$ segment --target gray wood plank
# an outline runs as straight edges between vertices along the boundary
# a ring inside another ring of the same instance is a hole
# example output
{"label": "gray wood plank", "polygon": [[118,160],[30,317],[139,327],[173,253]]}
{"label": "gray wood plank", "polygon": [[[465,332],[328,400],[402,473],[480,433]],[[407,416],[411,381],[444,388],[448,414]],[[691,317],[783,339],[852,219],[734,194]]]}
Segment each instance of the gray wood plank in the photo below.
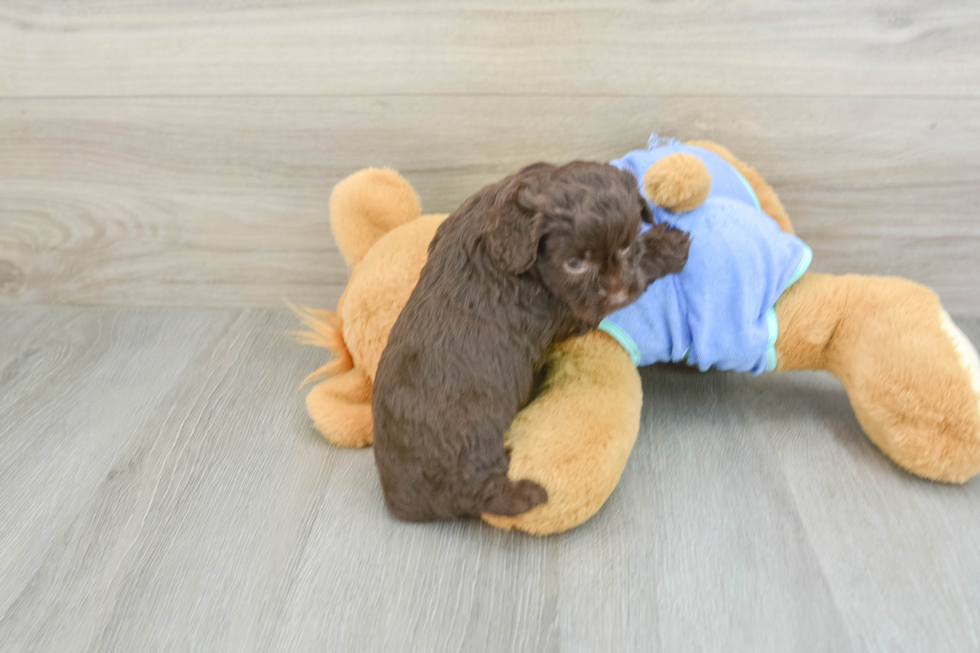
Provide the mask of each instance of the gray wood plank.
{"label": "gray wood plank", "polygon": [[533,160],[610,159],[644,144],[650,131],[719,141],[759,168],[781,194],[802,236],[816,249],[814,270],[904,275],[934,287],[954,313],[980,316],[980,221],[976,219],[975,189],[980,181],[980,100],[753,98],[354,97],[350,98],[217,98],[46,100],[0,100],[0,302],[133,305],[281,306],[282,298],[318,306],[332,306],[346,282],[347,272],[331,241],[326,206],[332,184],[367,164],[399,167],[418,189],[426,211],[450,211],[477,188]]}
{"label": "gray wood plank", "polygon": [[[35,554],[23,548],[12,564],[16,570],[24,558],[41,558],[26,582],[4,586],[6,613],[0,616],[0,649],[49,651],[284,650],[350,650],[364,643],[388,643],[391,650],[457,650],[488,641],[491,651],[507,644],[517,650],[558,650],[537,624],[555,613],[556,589],[547,583],[549,541],[496,532],[475,523],[420,529],[393,521],[384,510],[370,452],[334,450],[311,431],[295,384],[309,367],[309,351],[290,343],[282,334],[294,324],[289,313],[247,313],[228,327],[226,313],[189,312],[199,320],[212,316],[221,326],[221,338],[196,352],[193,367],[122,444],[117,441],[113,464],[87,494],[80,511],[59,506],[34,510],[41,519],[57,519],[67,526]],[[69,485],[86,461],[76,458],[52,484]],[[147,343],[147,350],[163,360],[172,354],[170,343]],[[24,476],[4,478],[22,493],[37,489]],[[142,324],[160,312],[143,310],[129,316],[130,323]],[[30,518],[20,512],[7,522],[15,529]],[[2,438],[0,458],[15,444]],[[79,409],[79,401],[61,408],[65,412]]]}
{"label": "gray wood plank", "polygon": [[[926,650],[975,651],[980,641],[980,563],[976,544],[980,539],[980,484],[976,479],[963,486],[939,485],[913,477],[892,465],[864,438],[836,384],[802,375],[783,386],[767,379],[758,384],[765,397],[743,423],[759,437],[771,443],[804,528],[854,644],[861,650],[910,652]],[[792,424],[789,419],[823,425],[818,438]],[[980,341],[980,321],[960,322],[975,343]]]}
{"label": "gray wood plank", "polygon": [[[742,650],[975,651],[980,637],[980,520],[980,483],[976,479],[962,486],[939,485],[915,478],[890,463],[864,436],[838,383],[826,374],[803,373],[757,377],[650,370],[644,374],[647,432],[639,437],[628,472],[606,510],[633,495],[636,500],[622,511],[636,521],[644,519],[663,534],[647,543],[653,560],[663,561],[649,584],[656,586],[660,621],[673,629],[668,637],[660,636],[666,650]],[[957,320],[973,342],[980,342],[980,320]],[[654,574],[643,565],[639,573]]]}
{"label": "gray wood plank", "polygon": [[[338,450],[321,441],[307,421],[296,383],[321,355],[292,344],[282,335],[294,322],[285,311],[7,307],[0,311],[0,335],[10,351],[38,351],[35,365],[4,367],[5,390],[27,387],[0,414],[0,651],[320,651],[324,650],[703,651],[973,651],[979,634],[980,551],[976,549],[980,483],[955,488],[918,481],[892,466],[862,435],[840,387],[825,375],[747,376],[644,370],[645,406],[640,437],[619,487],[604,508],[583,527],[564,535],[540,539],[500,532],[475,522],[420,526],[396,522],[385,514],[370,450]],[[959,320],[967,334],[980,341],[980,320]]]}
{"label": "gray wood plank", "polygon": [[[61,537],[84,504],[111,471],[146,416],[185,370],[192,355],[212,338],[223,321],[213,316],[207,320],[178,311],[134,320],[111,310],[99,311],[6,307],[0,333],[6,351],[18,352],[4,368],[0,399],[0,565],[0,614],[8,607],[36,571],[51,545]],[[30,332],[16,335],[11,316],[35,323]]]}
{"label": "gray wood plank", "polygon": [[[34,484],[43,480],[37,472],[3,476],[4,508],[19,507],[12,498],[29,491],[35,496],[33,510],[3,521],[25,545],[18,551],[4,546],[5,553],[19,553],[12,570],[36,562],[26,583],[0,585],[6,613],[0,617],[0,650],[92,650],[108,632],[106,625],[131,570],[142,554],[139,537],[146,534],[149,509],[178,480],[168,475],[171,465],[196,444],[181,438],[189,431],[206,439],[213,415],[192,412],[197,402],[207,403],[218,384],[227,383],[228,370],[242,353],[243,332],[261,331],[269,321],[261,318],[235,322],[236,311],[111,311],[103,309],[80,312],[96,321],[111,318],[121,326],[102,335],[117,349],[130,351],[126,358],[105,355],[98,362],[99,378],[74,380],[81,390],[65,400],[57,394],[38,406],[53,424],[74,418],[78,432],[91,431],[88,456],[79,455],[78,448],[58,442],[64,460],[55,468],[59,473],[39,487]],[[0,441],[6,461],[23,430],[17,426],[21,411],[3,415],[5,426],[13,424]],[[42,537],[27,528],[33,518],[59,524],[60,528]],[[177,365],[178,374],[158,374],[160,365]],[[88,404],[104,398],[105,406],[88,414]],[[43,456],[35,466],[54,467]],[[120,377],[117,383],[105,384],[104,376]],[[280,329],[274,328],[274,336],[285,341]],[[56,501],[63,492],[71,500]],[[196,458],[194,463],[207,465],[208,461]],[[250,451],[250,442],[237,442]],[[83,483],[88,476],[96,482]]]}
{"label": "gray wood plank", "polygon": [[757,442],[737,410],[750,388],[743,376],[650,370],[644,372],[644,410],[640,434],[620,486],[599,515],[580,529],[562,538],[562,640],[569,651],[621,650],[710,651],[854,651],[819,559],[799,518],[793,498],[766,442]]}
{"label": "gray wood plank", "polygon": [[674,0],[669,2],[552,0],[494,2],[434,0],[419,2],[251,2],[244,3],[138,0],[58,3],[6,0],[0,10],[0,94],[7,96],[328,95],[377,94],[548,94],[603,95],[697,94],[702,95],[822,95],[978,97],[980,8],[975,2],[894,0],[886,4],[835,1],[818,3],[767,1],[706,4],[697,0]]}

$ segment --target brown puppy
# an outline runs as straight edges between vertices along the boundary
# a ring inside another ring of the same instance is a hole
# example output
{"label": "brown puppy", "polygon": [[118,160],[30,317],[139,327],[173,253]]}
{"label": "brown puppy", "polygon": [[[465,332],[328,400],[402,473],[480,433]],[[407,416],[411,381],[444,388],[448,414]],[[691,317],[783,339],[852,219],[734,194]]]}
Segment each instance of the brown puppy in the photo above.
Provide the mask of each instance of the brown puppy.
{"label": "brown puppy", "polygon": [[652,216],[631,175],[606,164],[575,162],[559,167],[539,162],[475,193],[440,226],[430,246],[428,259],[414,290],[393,327],[378,366],[373,395],[374,451],[387,507],[396,518],[411,521],[443,520],[485,513],[514,516],[547,501],[546,489],[531,480],[510,481],[507,477],[509,461],[502,438],[518,411],[530,400],[534,375],[549,344],[595,328],[605,315],[634,301],[655,278],[683,269],[689,248],[687,234],[658,224],[640,236],[641,221],[652,222]]}

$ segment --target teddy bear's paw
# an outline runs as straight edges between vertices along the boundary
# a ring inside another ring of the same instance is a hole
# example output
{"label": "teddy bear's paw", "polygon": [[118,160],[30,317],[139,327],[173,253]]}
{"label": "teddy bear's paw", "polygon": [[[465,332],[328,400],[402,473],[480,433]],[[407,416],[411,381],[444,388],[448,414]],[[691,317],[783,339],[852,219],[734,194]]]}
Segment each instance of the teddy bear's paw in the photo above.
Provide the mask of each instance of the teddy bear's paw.
{"label": "teddy bear's paw", "polygon": [[348,372],[331,378],[315,386],[308,395],[306,400],[307,410],[318,431],[332,444],[347,448],[356,448],[370,445],[373,440],[373,419],[371,411],[371,382],[358,368]]}
{"label": "teddy bear's paw", "polygon": [[980,412],[980,356],[973,344],[952,319],[944,309],[941,314],[943,330],[950,339],[962,366],[970,378],[971,388],[977,398],[978,410]]}
{"label": "teddy bear's paw", "polygon": [[[975,347],[944,310],[940,308],[941,340],[949,349],[938,347],[924,369],[918,369],[919,374],[925,373],[929,387],[914,388],[895,397],[894,411],[883,434],[893,430],[893,437],[875,440],[894,460],[914,473],[929,479],[950,483],[963,483],[980,473],[980,358]],[[959,368],[942,364],[943,360],[958,363]],[[908,370],[907,380],[916,377]],[[928,346],[928,338],[923,338],[923,346]]]}
{"label": "teddy bear's paw", "polygon": [[686,212],[698,208],[707,198],[710,192],[712,180],[711,175],[701,160],[696,156],[684,153],[674,153],[658,161],[647,170],[643,178],[644,189],[649,200],[656,206],[674,212]]}

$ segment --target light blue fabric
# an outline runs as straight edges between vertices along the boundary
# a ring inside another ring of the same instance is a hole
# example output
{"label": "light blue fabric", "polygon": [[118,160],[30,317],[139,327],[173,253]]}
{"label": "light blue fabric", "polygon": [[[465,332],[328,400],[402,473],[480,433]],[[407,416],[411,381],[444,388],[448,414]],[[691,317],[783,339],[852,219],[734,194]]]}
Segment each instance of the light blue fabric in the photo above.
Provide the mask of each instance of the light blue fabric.
{"label": "light blue fabric", "polygon": [[712,175],[712,189],[705,203],[693,211],[675,214],[651,205],[656,223],[664,223],[692,234],[688,262],[682,272],[656,280],[639,300],[607,317],[599,327],[623,344],[636,365],[686,361],[704,371],[710,368],[758,373],[775,368],[778,325],[773,307],[780,295],[806,271],[813,253],[798,237],[781,232],[776,222],[760,209],[757,197],[743,176],[715,153],[671,140],[661,141],[655,134],[650,141],[650,149],[634,151],[610,163],[636,176],[642,194],[642,176],[652,164],[671,153],[684,152],[700,157]]}

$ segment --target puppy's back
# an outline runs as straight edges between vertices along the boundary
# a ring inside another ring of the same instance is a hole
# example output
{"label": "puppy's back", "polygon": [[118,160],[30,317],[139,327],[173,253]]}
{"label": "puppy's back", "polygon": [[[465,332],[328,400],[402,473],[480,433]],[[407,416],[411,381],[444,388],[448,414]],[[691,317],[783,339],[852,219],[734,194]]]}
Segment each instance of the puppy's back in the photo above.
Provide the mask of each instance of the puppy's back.
{"label": "puppy's back", "polygon": [[[388,509],[397,518],[410,521],[442,520],[482,514],[518,515],[547,500],[545,488],[529,480],[512,482],[506,477],[509,461],[503,445],[503,434],[530,394],[534,370],[550,340],[546,327],[554,308],[542,301],[530,282],[502,272],[488,259],[478,232],[480,225],[466,210],[472,199],[440,226],[417,285],[393,327],[378,367],[373,396],[375,455]],[[527,328],[541,322],[541,328]]]}

